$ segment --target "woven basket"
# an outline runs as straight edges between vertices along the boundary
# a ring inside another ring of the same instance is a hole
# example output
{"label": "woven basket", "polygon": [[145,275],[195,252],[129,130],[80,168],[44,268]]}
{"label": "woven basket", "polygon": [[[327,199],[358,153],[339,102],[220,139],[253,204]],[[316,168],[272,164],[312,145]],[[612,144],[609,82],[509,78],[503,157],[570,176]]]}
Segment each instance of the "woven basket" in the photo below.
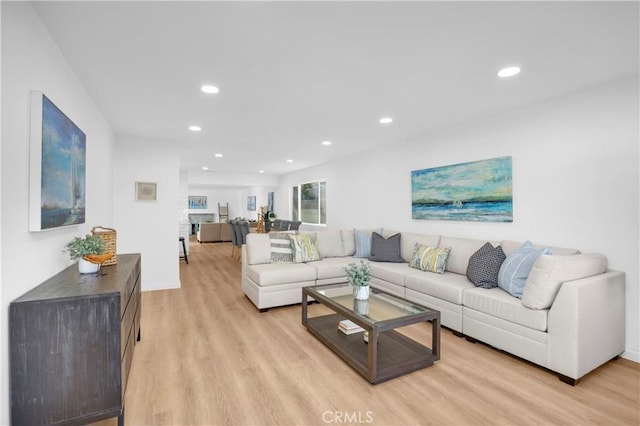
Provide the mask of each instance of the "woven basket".
{"label": "woven basket", "polygon": [[113,256],[108,260],[101,265],[106,266],[113,265],[117,263],[116,249],[116,241],[117,233],[115,229],[100,226],[92,227],[91,233],[99,237],[105,242],[106,246],[105,254],[110,254]]}

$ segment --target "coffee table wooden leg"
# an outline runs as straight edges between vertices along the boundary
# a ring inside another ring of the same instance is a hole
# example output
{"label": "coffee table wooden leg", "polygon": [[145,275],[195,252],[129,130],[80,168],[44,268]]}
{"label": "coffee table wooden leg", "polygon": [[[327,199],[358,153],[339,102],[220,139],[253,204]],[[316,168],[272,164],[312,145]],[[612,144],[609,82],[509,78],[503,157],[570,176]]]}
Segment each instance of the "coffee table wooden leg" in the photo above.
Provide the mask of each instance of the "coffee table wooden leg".
{"label": "coffee table wooden leg", "polygon": [[371,383],[375,383],[377,379],[377,363],[378,341],[378,332],[373,329],[369,330],[368,345],[368,368],[369,380]]}
{"label": "coffee table wooden leg", "polygon": [[302,324],[306,326],[307,322],[307,296],[303,288],[302,293]]}
{"label": "coffee table wooden leg", "polygon": [[436,360],[440,360],[440,334],[441,330],[440,321],[440,312],[438,312],[437,318],[432,320],[432,344],[431,349],[436,358]]}

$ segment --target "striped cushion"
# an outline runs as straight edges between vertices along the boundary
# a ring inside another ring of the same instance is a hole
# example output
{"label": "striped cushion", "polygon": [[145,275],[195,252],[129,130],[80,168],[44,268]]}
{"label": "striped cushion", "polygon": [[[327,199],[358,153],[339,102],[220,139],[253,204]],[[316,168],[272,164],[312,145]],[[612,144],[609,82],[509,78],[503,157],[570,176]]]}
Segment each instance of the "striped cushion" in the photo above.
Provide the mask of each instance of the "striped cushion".
{"label": "striped cushion", "polygon": [[291,245],[291,241],[288,234],[282,233],[273,233],[269,234],[271,246],[271,263],[293,263],[293,255]]}
{"label": "striped cushion", "polygon": [[514,297],[521,298],[529,274],[538,257],[542,255],[547,255],[552,253],[552,247],[545,247],[541,249],[536,249],[530,241],[526,241],[521,247],[509,255],[502,264],[499,271],[498,280],[498,286],[509,293]]}
{"label": "striped cushion", "polygon": [[412,258],[409,264],[410,267],[425,271],[434,272],[441,274],[444,274],[451,247],[445,247],[435,248],[416,243],[414,249]]}
{"label": "striped cushion", "polygon": [[383,231],[382,227],[377,229],[368,229],[362,230],[358,229],[354,229],[355,243],[356,249],[354,257],[363,258],[367,258],[371,255],[371,251],[372,233],[375,232],[382,235]]}
{"label": "striped cushion", "polygon": [[315,234],[300,234],[296,235],[290,235],[291,245],[293,256],[293,261],[296,263],[308,262],[321,260],[317,239]]}

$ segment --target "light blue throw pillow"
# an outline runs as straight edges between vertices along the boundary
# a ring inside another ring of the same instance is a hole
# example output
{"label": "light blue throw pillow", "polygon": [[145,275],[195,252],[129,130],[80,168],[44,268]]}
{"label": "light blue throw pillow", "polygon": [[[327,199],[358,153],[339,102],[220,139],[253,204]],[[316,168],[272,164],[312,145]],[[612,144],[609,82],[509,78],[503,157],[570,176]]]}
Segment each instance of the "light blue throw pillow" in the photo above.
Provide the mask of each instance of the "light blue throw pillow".
{"label": "light blue throw pillow", "polygon": [[510,293],[513,297],[521,298],[528,276],[532,268],[539,256],[551,254],[552,250],[549,246],[542,249],[537,250],[529,240],[518,249],[507,257],[500,267],[497,286]]}
{"label": "light blue throw pillow", "polygon": [[363,258],[367,258],[371,256],[372,233],[376,232],[382,236],[383,231],[382,227],[377,229],[373,229],[363,230],[354,229],[355,244],[356,248],[355,252],[354,257]]}

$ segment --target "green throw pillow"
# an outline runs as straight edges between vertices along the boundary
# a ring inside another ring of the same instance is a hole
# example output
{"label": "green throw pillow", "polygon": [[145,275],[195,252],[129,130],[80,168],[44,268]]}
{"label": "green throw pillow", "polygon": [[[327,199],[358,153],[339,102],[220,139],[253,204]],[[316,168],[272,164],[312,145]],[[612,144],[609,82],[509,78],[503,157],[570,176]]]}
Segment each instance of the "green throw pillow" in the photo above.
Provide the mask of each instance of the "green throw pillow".
{"label": "green throw pillow", "polygon": [[290,235],[291,245],[293,256],[293,262],[297,263],[301,263],[321,260],[319,248],[315,234],[300,234],[296,235]]}
{"label": "green throw pillow", "polygon": [[426,271],[442,274],[444,273],[449,255],[451,249],[449,247],[445,248],[435,248],[416,243],[414,247],[413,255],[409,265],[410,267]]}

